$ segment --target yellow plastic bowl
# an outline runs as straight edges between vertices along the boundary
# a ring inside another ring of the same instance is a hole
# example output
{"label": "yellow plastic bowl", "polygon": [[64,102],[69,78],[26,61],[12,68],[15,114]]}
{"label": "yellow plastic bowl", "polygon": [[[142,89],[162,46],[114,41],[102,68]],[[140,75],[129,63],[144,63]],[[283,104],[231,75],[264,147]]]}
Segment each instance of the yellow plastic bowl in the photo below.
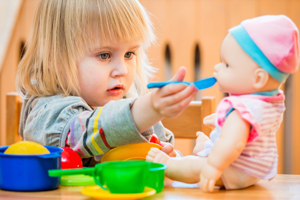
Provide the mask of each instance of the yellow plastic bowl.
{"label": "yellow plastic bowl", "polygon": [[148,153],[152,147],[160,149],[163,147],[159,145],[154,143],[136,143],[134,144],[130,144],[122,146],[117,147],[109,151],[105,154],[103,156],[101,160],[101,162],[113,161],[117,161],[136,160],[145,160]]}

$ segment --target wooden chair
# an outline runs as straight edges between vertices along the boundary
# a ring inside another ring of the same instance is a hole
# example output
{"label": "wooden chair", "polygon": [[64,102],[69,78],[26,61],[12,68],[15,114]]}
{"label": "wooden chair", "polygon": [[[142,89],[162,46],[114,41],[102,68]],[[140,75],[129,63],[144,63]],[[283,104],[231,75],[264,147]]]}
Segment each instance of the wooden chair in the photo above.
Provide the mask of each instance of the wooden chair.
{"label": "wooden chair", "polygon": [[[174,133],[175,138],[179,138],[196,139],[196,131],[202,131],[208,136],[211,130],[203,124],[203,118],[215,112],[215,97],[203,97],[201,101],[192,101],[187,109],[178,117],[173,119],[169,118],[164,118],[162,121],[163,125]],[[6,145],[10,145],[14,143],[23,140],[19,135],[19,122],[21,110],[23,99],[15,92],[10,92],[12,93],[7,93],[6,98]]]}
{"label": "wooden chair", "polygon": [[16,92],[6,93],[6,144],[4,145],[10,145],[14,143],[22,140],[22,139],[19,135],[19,122],[22,104],[23,102],[23,100]]}
{"label": "wooden chair", "polygon": [[189,106],[179,117],[175,118],[164,118],[162,121],[163,125],[174,133],[175,138],[196,139],[196,133],[197,131],[201,131],[205,133],[208,137],[211,130],[211,129],[204,125],[203,122],[203,118],[215,112],[216,105],[215,102],[215,98],[213,97],[204,97],[203,96],[202,101],[192,101]]}

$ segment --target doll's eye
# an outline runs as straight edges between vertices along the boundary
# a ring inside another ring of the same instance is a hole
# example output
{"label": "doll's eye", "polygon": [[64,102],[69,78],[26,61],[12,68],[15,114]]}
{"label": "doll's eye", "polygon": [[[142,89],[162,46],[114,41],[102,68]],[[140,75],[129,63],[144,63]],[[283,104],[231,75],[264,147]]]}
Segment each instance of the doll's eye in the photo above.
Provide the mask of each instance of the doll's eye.
{"label": "doll's eye", "polygon": [[103,60],[106,60],[110,58],[111,57],[109,53],[103,53],[96,56]]}

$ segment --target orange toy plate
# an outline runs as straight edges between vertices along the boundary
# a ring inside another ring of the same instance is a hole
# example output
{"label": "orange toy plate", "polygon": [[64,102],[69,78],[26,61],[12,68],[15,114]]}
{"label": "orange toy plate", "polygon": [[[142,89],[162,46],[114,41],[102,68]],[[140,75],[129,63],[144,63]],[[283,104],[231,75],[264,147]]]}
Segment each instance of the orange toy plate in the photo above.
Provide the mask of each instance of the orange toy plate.
{"label": "orange toy plate", "polygon": [[134,144],[130,144],[122,146],[117,147],[104,154],[101,160],[101,162],[114,161],[136,160],[145,160],[149,150],[153,147],[156,148],[160,149],[163,148],[159,145],[154,143],[136,143]]}

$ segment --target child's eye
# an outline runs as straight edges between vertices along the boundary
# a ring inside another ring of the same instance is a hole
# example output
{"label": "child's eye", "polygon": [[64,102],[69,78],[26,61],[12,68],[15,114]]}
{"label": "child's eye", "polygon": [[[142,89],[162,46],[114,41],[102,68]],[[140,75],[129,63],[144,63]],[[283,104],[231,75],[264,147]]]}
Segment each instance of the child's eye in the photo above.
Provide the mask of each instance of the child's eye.
{"label": "child's eye", "polygon": [[106,60],[110,58],[111,57],[109,53],[103,53],[96,56],[103,60]]}
{"label": "child's eye", "polygon": [[228,66],[230,65],[226,64],[226,68],[230,67]]}
{"label": "child's eye", "polygon": [[124,57],[128,59],[132,58],[133,54],[134,55],[136,54],[133,52],[126,52],[124,56]]}

